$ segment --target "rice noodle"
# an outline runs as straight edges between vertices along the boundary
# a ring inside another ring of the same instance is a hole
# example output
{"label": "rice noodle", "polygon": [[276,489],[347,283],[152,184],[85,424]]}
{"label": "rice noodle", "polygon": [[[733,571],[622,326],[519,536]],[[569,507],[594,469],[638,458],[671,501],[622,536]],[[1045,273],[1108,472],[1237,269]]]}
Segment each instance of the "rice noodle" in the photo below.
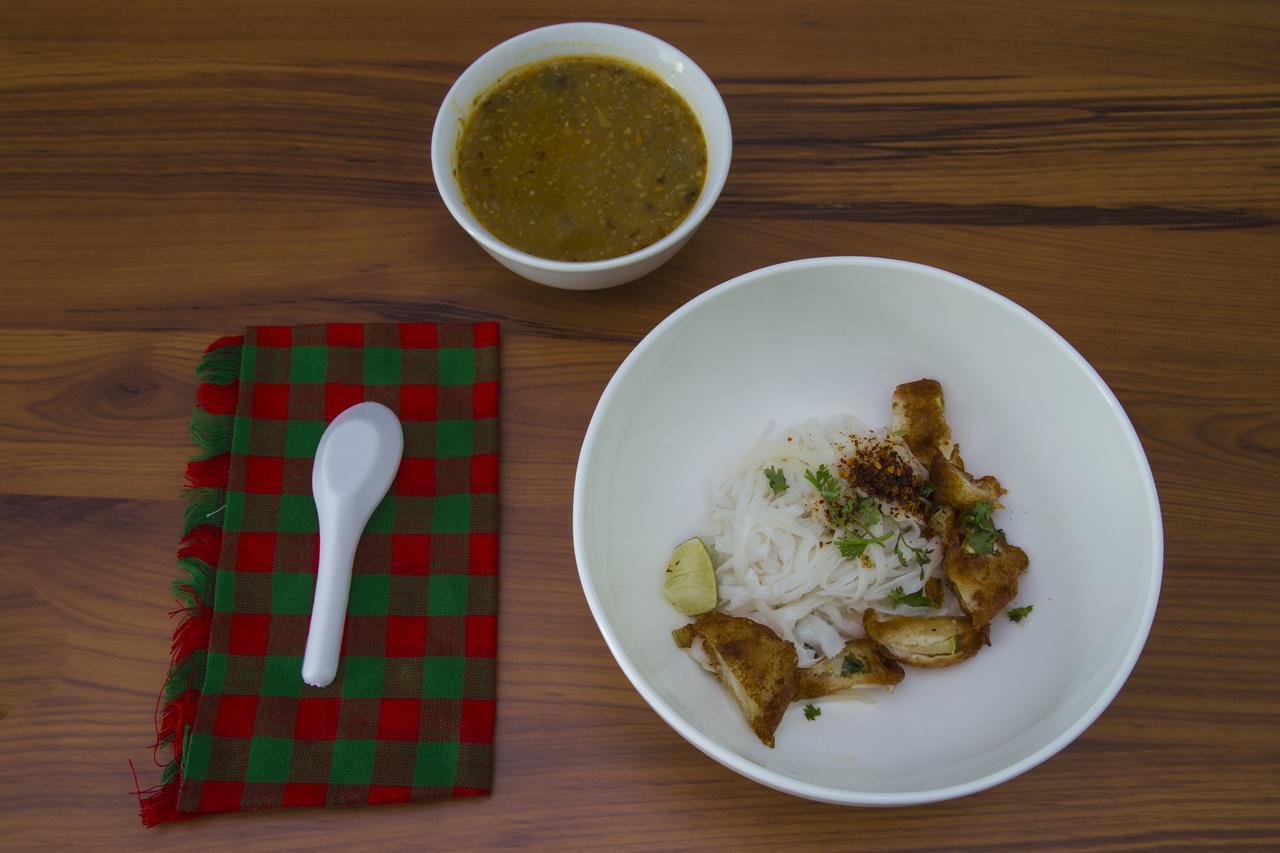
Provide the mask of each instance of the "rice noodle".
{"label": "rice noodle", "polygon": [[[894,611],[890,590],[900,587],[904,595],[920,591],[927,579],[940,573],[941,548],[923,536],[921,523],[897,507],[880,502],[883,518],[868,531],[877,535],[893,531],[884,544],[869,544],[860,558],[845,559],[835,545],[821,496],[804,475],[824,464],[833,474],[856,436],[892,443],[902,457],[919,467],[904,444],[882,431],[872,432],[854,416],[846,415],[826,420],[810,419],[783,433],[772,422],[736,466],[714,483],[707,541],[722,557],[717,566],[721,611],[757,620],[796,646],[801,668],[838,653],[847,640],[862,636],[861,613],[867,608]],[[782,470],[788,487],[783,494],[775,496],[763,471],[770,467]],[[932,551],[926,565],[920,566],[909,547]],[[902,613],[939,613],[900,604],[896,609]]]}

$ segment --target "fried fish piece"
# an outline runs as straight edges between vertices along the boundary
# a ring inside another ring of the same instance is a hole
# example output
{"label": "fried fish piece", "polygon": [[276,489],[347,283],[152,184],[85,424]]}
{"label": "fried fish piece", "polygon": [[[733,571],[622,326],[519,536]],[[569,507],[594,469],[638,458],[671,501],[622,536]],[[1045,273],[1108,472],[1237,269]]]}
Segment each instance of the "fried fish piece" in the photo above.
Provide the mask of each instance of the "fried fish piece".
{"label": "fried fish piece", "polygon": [[963,512],[979,502],[997,503],[1000,496],[1007,492],[993,475],[975,479],[966,471],[957,444],[946,457],[940,453],[934,456],[930,464],[930,481],[935,487],[931,497],[935,504],[941,503]]}
{"label": "fried fish piece", "polygon": [[937,535],[941,540],[943,544],[949,539],[955,523],[956,512],[950,507],[944,503],[930,505],[926,518],[926,523],[928,530]]}
{"label": "fried fish piece", "polygon": [[987,626],[975,629],[967,619],[944,616],[890,616],[868,609],[863,615],[863,625],[869,638],[880,645],[889,656],[903,663],[918,667],[933,668],[949,666],[972,657],[982,645],[989,645],[989,630]]}
{"label": "fried fish piece", "polygon": [[944,571],[962,608],[976,627],[983,627],[1018,595],[1018,576],[1028,567],[1029,559],[1022,549],[1008,543],[1002,530],[995,535],[993,554],[978,554],[965,545],[970,530],[965,524],[956,526],[947,543],[943,561]]}
{"label": "fried fish piece", "polygon": [[794,701],[817,698],[862,685],[878,685],[891,686],[903,681],[904,669],[894,660],[884,655],[876,644],[867,639],[856,639],[847,643],[838,654],[818,661],[810,667],[799,670],[797,686]]}
{"label": "fried fish piece", "polygon": [[739,705],[750,727],[766,746],[774,748],[774,733],[795,694],[797,683],[798,657],[794,646],[778,637],[771,629],[750,619],[713,612],[696,617],[695,621],[672,633],[678,645],[688,648],[695,638],[702,640],[704,649],[719,679]]}
{"label": "fried fish piece", "polygon": [[933,607],[941,607],[944,602],[945,593],[943,580],[939,577],[934,576],[926,580],[923,586],[923,592],[930,601]]}
{"label": "fried fish piece", "polygon": [[940,453],[945,456],[950,456],[953,446],[949,425],[946,421],[942,388],[938,381],[926,378],[898,385],[895,389],[892,400],[892,429],[894,433],[902,435],[909,448],[925,467],[929,467],[934,457]]}

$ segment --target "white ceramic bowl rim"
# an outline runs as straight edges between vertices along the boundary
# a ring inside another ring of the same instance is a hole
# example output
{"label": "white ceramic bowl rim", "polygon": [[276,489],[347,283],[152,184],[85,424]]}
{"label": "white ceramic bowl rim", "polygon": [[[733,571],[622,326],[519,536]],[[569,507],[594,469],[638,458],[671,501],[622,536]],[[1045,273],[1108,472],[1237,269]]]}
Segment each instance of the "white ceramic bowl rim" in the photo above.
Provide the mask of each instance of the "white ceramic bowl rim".
{"label": "white ceramic bowl rim", "polygon": [[[980,792],[1026,772],[1059,752],[1092,724],[1117,695],[1138,660],[1153,621],[1161,583],[1163,559],[1163,535],[1155,483],[1136,431],[1112,391],[1088,362],[1062,336],[1028,310],[1004,296],[953,273],[909,261],[873,257],[839,256],[802,259],[754,270],[709,289],[677,309],[647,334],[621,364],[602,393],[585,435],[577,466],[573,506],[573,541],[580,580],[592,614],[610,650],[631,683],[654,710],[685,739],[713,759],[743,775],[772,788],[822,802],[847,805],[896,806],[935,802]],[[604,415],[624,377],[663,332],[721,293],[785,271],[826,265],[849,266],[882,266],[925,273],[942,278],[989,301],[1006,306],[1035,326],[1083,371],[1103,395],[1125,430],[1129,449],[1140,462],[1144,478],[1143,488],[1153,519],[1150,542],[1153,566],[1140,622],[1111,681],[1083,715],[1075,723],[1028,756],[1000,770],[962,784],[916,791],[889,793],[845,790],[802,782],[759,765],[722,746],[700,732],[650,688],[606,620],[604,607],[586,565],[582,497],[586,488],[585,461],[590,457]]]}
{"label": "white ceramic bowl rim", "polygon": [[[437,177],[437,191],[451,214],[470,236],[487,249],[527,265],[549,271],[581,273],[616,269],[655,256],[686,239],[700,224],[717,200],[727,178],[731,158],[732,138],[727,111],[716,87],[709,77],[691,58],[673,46],[643,31],[617,25],[591,22],[576,22],[551,25],[524,32],[496,45],[476,60],[460,75],[442,101],[433,129],[432,144],[432,163],[435,174],[451,173],[453,166],[453,145],[446,151],[435,143],[437,139],[456,140],[456,134],[447,130],[447,125],[455,118],[447,113],[446,107],[457,88],[487,59],[528,48],[540,43],[553,42],[572,35],[574,41],[580,41],[594,32],[624,33],[630,38],[649,42],[671,52],[677,60],[687,64],[690,78],[697,85],[706,88],[714,105],[713,114],[698,116],[700,123],[714,122],[722,126],[726,141],[724,156],[716,157],[708,150],[708,170],[698,201],[677,227],[659,240],[634,252],[608,259],[582,262],[559,261],[530,254],[499,240],[476,222],[460,198],[442,189]],[[528,63],[516,63],[506,67],[496,80]]]}

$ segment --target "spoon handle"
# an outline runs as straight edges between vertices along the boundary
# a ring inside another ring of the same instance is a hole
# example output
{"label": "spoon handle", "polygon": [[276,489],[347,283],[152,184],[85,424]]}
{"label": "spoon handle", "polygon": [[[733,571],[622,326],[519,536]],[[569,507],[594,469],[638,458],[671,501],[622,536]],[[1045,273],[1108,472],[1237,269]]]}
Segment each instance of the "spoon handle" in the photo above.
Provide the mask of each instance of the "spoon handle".
{"label": "spoon handle", "polygon": [[302,678],[306,684],[317,687],[329,686],[336,676],[348,602],[354,555],[361,531],[349,524],[333,524],[321,530],[318,568],[313,606],[302,666]]}

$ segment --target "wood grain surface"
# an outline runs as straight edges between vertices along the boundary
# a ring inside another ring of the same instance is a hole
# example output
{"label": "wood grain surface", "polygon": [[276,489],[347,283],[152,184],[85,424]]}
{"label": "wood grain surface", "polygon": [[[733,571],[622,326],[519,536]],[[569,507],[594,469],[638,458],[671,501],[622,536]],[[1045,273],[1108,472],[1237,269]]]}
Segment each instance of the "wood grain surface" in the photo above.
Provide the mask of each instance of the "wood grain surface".
{"label": "wood grain surface", "polygon": [[[701,3],[267,2],[7,0],[0,4],[0,848],[335,848],[912,849],[1183,849],[1280,845],[1280,578],[1280,23],[1274,3],[1198,0],[788,3],[747,0]],[[854,810],[797,800],[742,779],[689,747],[647,707],[609,656],[582,597],[573,560],[569,512],[576,452],[599,392],[630,347],[672,309],[718,282],[769,263],[829,253],[883,255],[938,265],[994,288],[1046,319],[1092,362],[1125,405],[1149,454],[1162,500],[1168,546],[1162,600],[1145,654],[1116,702],[1071,747],[1025,776],[964,800],[899,810]],[[146,759],[156,695],[166,667],[182,466],[196,357],[205,342],[254,322],[486,319],[504,322],[501,635],[496,791],[490,799],[407,806],[217,816],[145,832],[139,825],[126,758]],[[610,20],[644,29],[686,50],[720,85],[735,129],[735,161],[720,202],[690,245],[645,280],[602,293],[568,293],[529,284],[499,268],[452,222],[432,187],[427,148],[436,109],[451,80],[487,47],[528,28],[567,19]]]}

